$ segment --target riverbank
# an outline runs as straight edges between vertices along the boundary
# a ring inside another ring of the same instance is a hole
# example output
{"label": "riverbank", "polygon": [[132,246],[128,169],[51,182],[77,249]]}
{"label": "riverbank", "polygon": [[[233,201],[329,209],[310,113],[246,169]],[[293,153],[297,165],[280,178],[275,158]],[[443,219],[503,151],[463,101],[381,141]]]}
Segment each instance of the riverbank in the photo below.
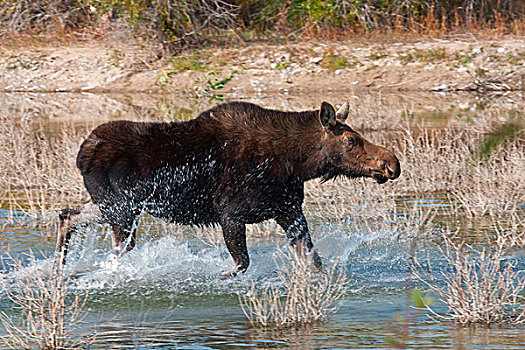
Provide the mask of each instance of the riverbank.
{"label": "riverbank", "polygon": [[[506,37],[478,40],[471,36],[451,39],[387,44],[369,44],[350,42],[319,43],[311,42],[285,45],[249,44],[232,48],[210,48],[185,53],[179,56],[158,58],[149,48],[98,41],[81,42],[57,47],[47,46],[24,48],[0,47],[0,92],[116,92],[120,93],[155,92],[179,92],[191,94],[213,93],[219,90],[235,98],[247,95],[271,93],[293,94],[310,93],[376,91],[392,92],[397,91],[519,91],[525,89],[525,40],[521,37]],[[229,80],[221,85],[223,79]]]}

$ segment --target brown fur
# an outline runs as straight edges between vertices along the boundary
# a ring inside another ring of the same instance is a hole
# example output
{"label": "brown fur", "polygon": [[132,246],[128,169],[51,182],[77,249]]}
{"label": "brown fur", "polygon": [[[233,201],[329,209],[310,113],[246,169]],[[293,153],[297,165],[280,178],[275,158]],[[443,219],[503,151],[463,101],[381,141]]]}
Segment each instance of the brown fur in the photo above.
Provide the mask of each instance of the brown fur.
{"label": "brown fur", "polygon": [[[347,103],[336,113],[331,105],[323,103],[319,111],[287,112],[265,109],[253,104],[235,102],[221,105],[200,114],[196,119],[177,123],[141,123],[125,121],[110,122],[97,127],[81,146],[77,159],[77,165],[83,176],[86,187],[103,218],[113,228],[113,249],[118,253],[132,248],[135,243],[134,237],[137,218],[142,211],[171,222],[198,225],[221,224],[227,247],[233,257],[236,267],[232,274],[247,269],[249,262],[246,246],[245,225],[273,218],[284,228],[291,243],[312,252],[315,264],[320,266],[320,260],[314,251],[302,210],[304,182],[314,178],[330,179],[340,175],[351,177],[370,176],[380,183],[399,177],[400,169],[398,158],[384,148],[370,143],[344,123],[348,112]],[[57,240],[57,253],[65,250],[71,229],[63,228]]]}

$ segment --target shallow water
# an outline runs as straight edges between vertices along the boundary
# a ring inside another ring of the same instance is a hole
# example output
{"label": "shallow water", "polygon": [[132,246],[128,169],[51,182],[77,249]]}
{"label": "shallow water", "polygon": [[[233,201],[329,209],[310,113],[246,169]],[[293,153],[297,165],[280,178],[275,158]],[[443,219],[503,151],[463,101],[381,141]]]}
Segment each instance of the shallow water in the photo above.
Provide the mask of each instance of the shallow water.
{"label": "shallow water", "polygon": [[[136,249],[117,260],[109,258],[110,243],[107,239],[97,240],[97,230],[88,233],[88,237],[74,240],[66,270],[73,277],[71,293],[80,295],[88,290],[90,313],[78,334],[96,330],[96,338],[92,348],[159,348],[173,349],[289,348],[314,349],[389,348],[393,342],[405,343],[409,348],[426,349],[446,348],[485,349],[523,349],[523,333],[519,328],[463,329],[429,320],[423,313],[410,307],[411,299],[406,290],[411,284],[407,263],[409,249],[406,242],[390,242],[386,244],[379,233],[376,238],[360,237],[357,231],[346,237],[324,239],[319,235],[328,233],[325,227],[321,233],[314,226],[313,235],[317,246],[326,263],[339,259],[339,269],[343,269],[350,280],[342,308],[325,324],[289,329],[260,329],[251,327],[240,309],[237,293],[242,293],[250,282],[279,285],[273,258],[277,246],[283,247],[286,243],[278,237],[271,243],[260,244],[256,241],[250,240],[250,252],[253,263],[247,273],[232,279],[221,279],[218,275],[231,261],[224,247],[207,247],[196,241],[190,241],[169,235],[156,239],[142,238]],[[18,256],[29,249],[41,248],[44,257],[28,262],[26,268],[33,273],[50,271],[51,262],[50,257],[54,242],[42,242],[38,232],[30,233],[21,229],[11,228],[13,234],[3,242],[3,252],[8,244],[12,255]],[[439,266],[440,259],[436,251],[430,248],[422,248],[429,252],[435,265]],[[3,270],[3,280],[16,280],[16,275]],[[24,243],[19,237],[27,237]]]}
{"label": "shallow water", "polygon": [[[260,285],[281,285],[276,272],[275,251],[287,245],[282,235],[269,235],[263,238],[249,237],[249,247],[252,264],[246,273],[235,278],[219,279],[220,272],[231,265],[231,259],[224,246],[210,247],[195,237],[184,238],[180,227],[170,226],[167,231],[157,223],[143,220],[137,248],[116,260],[110,256],[110,238],[104,226],[95,226],[74,237],[65,271],[72,277],[72,296],[89,292],[88,306],[91,310],[84,323],[75,331],[79,336],[97,332],[92,348],[185,349],[264,349],[268,348],[327,349],[381,349],[394,347],[420,349],[525,349],[524,329],[515,327],[463,328],[429,319],[425,313],[411,307],[410,289],[415,286],[408,268],[408,257],[414,250],[429,255],[436,271],[443,266],[443,258],[431,243],[397,232],[379,230],[371,232],[355,229],[360,224],[348,225],[343,218],[336,223],[309,218],[313,239],[326,264],[337,263],[337,269],[348,277],[348,288],[341,309],[325,323],[289,329],[251,327],[239,306],[238,293],[243,293],[253,280]],[[0,94],[2,118],[13,122],[21,115],[45,122],[51,133],[57,133],[66,124],[89,128],[104,121],[126,117],[136,118],[144,113],[155,113],[166,101],[158,97],[111,96],[87,94]],[[55,238],[50,229],[27,224],[22,212],[13,223],[6,207],[0,209],[0,256],[4,262],[0,281],[8,285],[16,282],[20,276],[8,268],[11,257],[24,259],[25,271],[50,276]],[[450,105],[461,103],[476,107],[477,99],[467,96],[360,96],[352,99],[378,106],[377,113],[399,113],[411,107],[420,115],[413,123],[434,127],[462,123],[461,111],[451,112]],[[245,97],[252,101],[282,109],[305,109],[317,104],[319,98],[282,96],[260,97]],[[446,199],[430,196],[423,201],[404,198],[406,204],[435,208],[442,213],[439,220],[447,222],[447,210],[450,206]],[[206,108],[209,103],[194,104],[182,99],[173,102],[177,111],[190,115]],[[522,108],[520,100],[508,95],[492,102],[503,108]],[[465,218],[465,235],[482,234],[487,228],[481,223],[472,226]],[[519,262],[517,269],[525,270],[525,254],[519,250],[515,255]],[[1,311],[17,314],[16,310],[7,310],[7,302],[3,294],[0,299]],[[335,95],[322,98],[337,101],[349,97]],[[434,106],[416,106],[425,101],[435,102]],[[437,312],[446,312],[445,308],[436,303]],[[30,251],[35,252],[36,260],[27,256]],[[381,124],[374,124],[372,129],[381,130]],[[356,122],[364,125],[366,120],[357,118]],[[162,115],[153,119],[170,118]]]}

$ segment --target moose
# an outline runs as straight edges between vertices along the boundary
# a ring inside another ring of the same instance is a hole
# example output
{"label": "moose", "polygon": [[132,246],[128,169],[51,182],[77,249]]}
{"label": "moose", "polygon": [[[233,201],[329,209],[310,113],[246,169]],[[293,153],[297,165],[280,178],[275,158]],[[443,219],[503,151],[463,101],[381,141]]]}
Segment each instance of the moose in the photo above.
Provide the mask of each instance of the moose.
{"label": "moose", "polygon": [[90,222],[106,222],[112,229],[112,253],[119,255],[135,247],[135,234],[139,216],[143,212],[172,223],[201,226],[220,225],[226,246],[233,259],[234,267],[222,273],[230,277],[246,271],[250,263],[246,241],[246,225],[273,219],[283,228],[291,245],[306,253],[314,266],[321,268],[322,262],[313,245],[302,209],[305,181],[318,178],[324,181],[340,176],[351,178],[370,177],[380,184],[400,177],[400,164],[397,157],[384,147],[370,143],[345,122],[349,113],[349,105],[346,101],[337,112],[331,104],[323,102],[318,110],[298,112],[287,112],[263,108],[255,104],[243,102],[232,102],[219,105],[188,121],[167,123],[153,122],[114,121],[98,126],[81,145],[76,162],[92,201],[84,210],[66,209],[59,214],[59,226],[56,249],[57,256],[65,260],[71,233]]}

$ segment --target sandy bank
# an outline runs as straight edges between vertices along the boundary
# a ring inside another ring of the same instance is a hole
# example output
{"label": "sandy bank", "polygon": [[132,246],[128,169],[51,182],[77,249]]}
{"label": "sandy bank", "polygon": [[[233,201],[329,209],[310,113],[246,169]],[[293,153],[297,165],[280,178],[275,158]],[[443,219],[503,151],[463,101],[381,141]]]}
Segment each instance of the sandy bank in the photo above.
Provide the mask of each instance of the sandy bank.
{"label": "sandy bank", "polygon": [[250,94],[280,93],[289,94],[340,91],[358,92],[363,89],[381,91],[441,91],[473,89],[484,91],[491,90],[525,90],[525,38],[507,37],[501,39],[479,40],[472,38],[448,40],[435,40],[413,43],[376,44],[336,43],[305,43],[286,45],[252,45],[227,49],[211,49],[187,53],[180,57],[159,59],[146,49],[132,46],[116,46],[112,44],[96,42],[80,43],[68,47],[10,48],[0,48],[0,91],[71,92],[79,91],[100,92],[165,92],[176,91],[191,92],[208,88],[215,89],[209,84],[232,74],[232,78],[221,91],[240,97]]}

